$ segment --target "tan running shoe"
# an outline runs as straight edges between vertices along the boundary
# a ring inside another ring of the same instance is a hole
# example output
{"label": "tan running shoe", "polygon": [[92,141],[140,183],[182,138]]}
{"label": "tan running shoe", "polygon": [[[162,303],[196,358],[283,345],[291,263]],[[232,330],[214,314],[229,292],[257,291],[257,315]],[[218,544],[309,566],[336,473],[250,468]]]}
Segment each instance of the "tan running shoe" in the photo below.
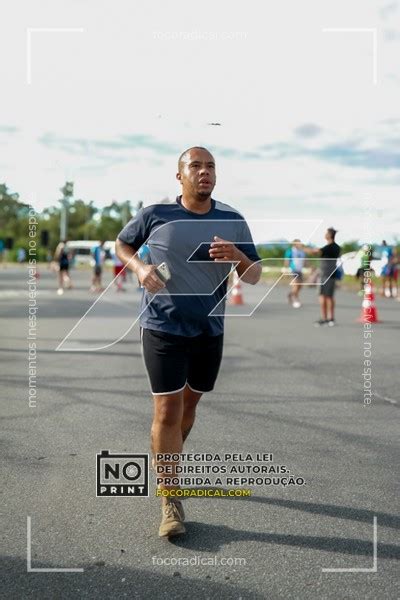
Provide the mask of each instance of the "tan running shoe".
{"label": "tan running shoe", "polygon": [[185,520],[185,515],[182,503],[180,500],[173,500],[180,514],[182,522],[183,521]]}
{"label": "tan running shoe", "polygon": [[159,529],[159,537],[180,535],[186,532],[183,522],[184,517],[183,508],[180,502],[167,501],[162,504],[162,520]]}
{"label": "tan running shoe", "polygon": [[[184,521],[185,519],[185,515],[182,503],[180,500],[174,498],[174,499],[169,498],[167,497],[163,502],[169,501],[170,502],[174,502],[180,514],[181,520]],[[161,489],[159,486],[158,489]]]}

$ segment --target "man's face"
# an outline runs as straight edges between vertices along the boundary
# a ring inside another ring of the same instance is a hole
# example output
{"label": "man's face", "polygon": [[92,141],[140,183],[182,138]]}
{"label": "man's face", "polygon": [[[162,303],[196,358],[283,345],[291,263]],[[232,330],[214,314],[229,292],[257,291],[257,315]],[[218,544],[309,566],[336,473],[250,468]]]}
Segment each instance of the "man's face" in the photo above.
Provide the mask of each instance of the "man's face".
{"label": "man's face", "polygon": [[177,178],[182,185],[182,192],[196,196],[199,200],[203,199],[206,200],[210,197],[216,182],[216,176],[215,163],[214,159],[210,153],[204,150],[196,149],[192,149],[184,156],[180,168]]}

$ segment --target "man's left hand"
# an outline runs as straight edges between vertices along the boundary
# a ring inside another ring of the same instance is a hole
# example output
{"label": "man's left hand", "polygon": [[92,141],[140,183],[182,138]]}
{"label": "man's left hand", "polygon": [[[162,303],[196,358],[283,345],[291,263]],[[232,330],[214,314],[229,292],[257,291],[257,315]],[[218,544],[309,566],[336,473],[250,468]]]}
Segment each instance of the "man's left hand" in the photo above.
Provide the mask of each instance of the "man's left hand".
{"label": "man's left hand", "polygon": [[225,261],[236,262],[241,260],[241,253],[239,249],[231,242],[218,237],[219,236],[214,236],[214,242],[211,243],[210,247],[209,254],[211,258],[218,262]]}

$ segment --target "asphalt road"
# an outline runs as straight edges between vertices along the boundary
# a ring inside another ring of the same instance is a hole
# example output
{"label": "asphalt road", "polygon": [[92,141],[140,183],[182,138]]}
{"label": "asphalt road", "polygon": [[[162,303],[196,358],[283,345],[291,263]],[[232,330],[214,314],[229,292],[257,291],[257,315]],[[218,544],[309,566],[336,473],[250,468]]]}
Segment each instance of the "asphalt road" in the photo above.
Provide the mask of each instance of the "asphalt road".
{"label": "asphalt road", "polygon": [[[113,452],[148,452],[152,405],[140,350],[137,326],[124,336],[137,313],[138,291],[132,283],[125,294],[110,289],[87,314],[63,346],[69,352],[54,351],[96,299],[88,291],[89,272],[75,274],[76,289],[57,297],[54,276],[45,270],[37,283],[37,370],[36,407],[28,407],[28,319],[27,272],[20,268],[0,270],[0,305],[1,325],[3,501],[2,597],[50,599],[95,598],[344,599],[397,598],[396,573],[399,556],[396,481],[399,396],[398,365],[400,302],[378,298],[379,317],[383,322],[373,327],[371,355],[373,396],[370,406],[363,401],[363,328],[356,320],[360,311],[360,297],[338,291],[337,328],[315,328],[312,323],[318,316],[316,289],[303,289],[303,308],[293,311],[286,302],[286,287],[277,286],[252,315],[226,318],[225,353],[217,387],[201,399],[196,424],[187,442],[185,452],[242,453],[272,452],[275,464],[288,466],[292,475],[304,478],[306,485],[253,487],[251,498],[192,498],[184,501],[188,524],[186,536],[171,543],[156,536],[160,517],[159,500],[154,497],[154,474],[150,477],[150,498],[95,498],[96,454],[105,448]],[[203,565],[161,564],[161,559],[213,557],[220,563],[222,558],[245,559],[245,565]],[[246,311],[250,313],[268,288],[245,286]],[[30,517],[30,569],[84,569],[80,572],[28,571],[27,550],[27,519]],[[376,516],[377,559],[374,565],[374,521]],[[354,570],[325,572],[329,568]]]}

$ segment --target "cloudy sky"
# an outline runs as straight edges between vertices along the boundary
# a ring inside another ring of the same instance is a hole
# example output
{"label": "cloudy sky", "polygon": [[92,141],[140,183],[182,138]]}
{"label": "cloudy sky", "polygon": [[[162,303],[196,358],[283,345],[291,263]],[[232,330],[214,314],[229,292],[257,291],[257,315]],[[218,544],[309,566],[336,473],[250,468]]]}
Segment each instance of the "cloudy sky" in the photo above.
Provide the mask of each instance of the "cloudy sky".
{"label": "cloudy sky", "polygon": [[334,225],[340,232],[339,240],[359,239],[375,241],[400,235],[399,187],[400,176],[400,2],[365,0],[263,0],[244,2],[204,0],[200,3],[154,0],[149,4],[130,0],[14,0],[3,15],[0,48],[1,93],[0,102],[0,179],[39,210],[57,202],[61,185],[67,179],[74,180],[76,196],[100,206],[128,199],[151,204],[166,196],[173,198],[180,191],[175,178],[177,156],[187,147],[201,144],[211,149],[217,161],[217,185],[213,197],[236,207],[249,219],[256,241],[285,238],[297,233],[306,239],[319,224],[312,241],[321,242],[324,227]]}

